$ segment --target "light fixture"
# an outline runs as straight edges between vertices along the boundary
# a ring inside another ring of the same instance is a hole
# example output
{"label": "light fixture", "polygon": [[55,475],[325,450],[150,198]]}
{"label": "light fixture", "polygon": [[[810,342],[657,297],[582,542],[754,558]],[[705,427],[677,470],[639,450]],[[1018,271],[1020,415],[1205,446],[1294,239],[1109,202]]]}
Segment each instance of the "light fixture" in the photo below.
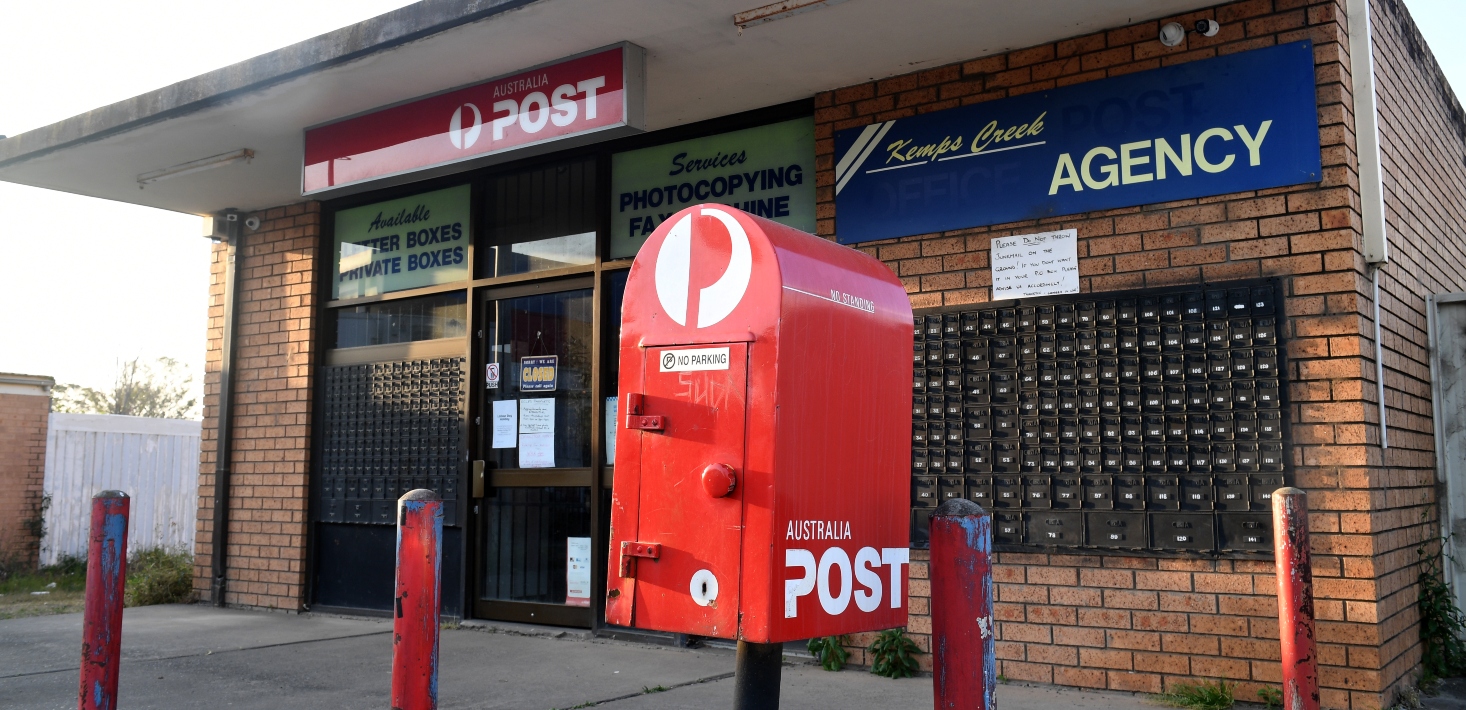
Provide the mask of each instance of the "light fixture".
{"label": "light fixture", "polygon": [[749,27],[789,17],[806,12],[838,4],[846,0],[783,0],[768,5],[737,13],[733,17],[734,23],[740,31]]}
{"label": "light fixture", "polygon": [[242,149],[235,151],[213,156],[168,167],[160,170],[139,174],[137,180],[140,189],[149,184],[180,176],[220,167],[241,160],[250,161],[256,155],[252,149]]}

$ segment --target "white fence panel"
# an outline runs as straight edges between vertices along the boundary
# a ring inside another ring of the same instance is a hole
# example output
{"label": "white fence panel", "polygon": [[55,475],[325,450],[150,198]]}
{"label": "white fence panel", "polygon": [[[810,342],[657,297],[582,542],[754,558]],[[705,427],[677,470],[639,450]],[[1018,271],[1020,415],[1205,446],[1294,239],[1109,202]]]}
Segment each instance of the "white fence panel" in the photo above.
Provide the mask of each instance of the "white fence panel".
{"label": "white fence panel", "polygon": [[50,500],[41,552],[41,564],[53,564],[61,555],[85,556],[89,531],[91,497],[97,492],[113,489],[125,491],[132,499],[128,539],[129,550],[163,547],[192,549],[194,539],[201,422],[111,415],[55,414],[50,414],[45,467],[44,493]]}

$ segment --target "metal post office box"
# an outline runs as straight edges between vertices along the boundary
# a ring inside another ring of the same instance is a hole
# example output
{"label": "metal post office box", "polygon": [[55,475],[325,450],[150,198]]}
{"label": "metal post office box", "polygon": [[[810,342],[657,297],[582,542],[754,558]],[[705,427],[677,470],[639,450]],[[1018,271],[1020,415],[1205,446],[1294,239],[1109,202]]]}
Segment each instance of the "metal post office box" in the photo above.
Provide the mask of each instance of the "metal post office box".
{"label": "metal post office box", "polygon": [[1155,297],[1143,297],[1138,300],[1137,315],[1137,321],[1141,323],[1157,323],[1160,319],[1160,309],[1159,298]]}
{"label": "metal post office box", "polygon": [[1207,354],[1207,362],[1208,378],[1212,380],[1222,380],[1230,378],[1231,370],[1231,357],[1229,352],[1225,351],[1212,351]]}
{"label": "metal post office box", "polygon": [[969,441],[991,439],[995,425],[994,418],[986,408],[969,408],[966,413],[964,430],[965,434],[965,439]]}
{"label": "metal post office box", "polygon": [[369,523],[374,522],[373,501],[360,499],[353,499],[344,501],[344,518],[346,522],[361,523]]}
{"label": "metal post office box", "polygon": [[1179,484],[1178,477],[1174,475],[1147,475],[1145,479],[1146,507],[1152,510],[1179,510]]}
{"label": "metal post office box", "polygon": [[1122,470],[1126,473],[1140,473],[1144,471],[1145,463],[1145,451],[1143,446],[1135,444],[1127,444],[1122,446]]}
{"label": "metal post office box", "polygon": [[1018,410],[1021,415],[1026,416],[1037,416],[1039,411],[1039,392],[1035,390],[1033,391],[1021,391],[1018,400]]}
{"label": "metal post office box", "polygon": [[1216,494],[1216,509],[1223,511],[1247,511],[1250,507],[1250,499],[1248,490],[1248,477],[1243,474],[1234,474],[1228,475],[1219,475],[1215,477],[1214,482]]}
{"label": "metal post office box", "polygon": [[1123,450],[1121,446],[1101,446],[1101,472],[1112,475],[1124,472],[1123,461]]}
{"label": "metal post office box", "polygon": [[1234,409],[1243,410],[1250,410],[1254,408],[1256,404],[1256,399],[1255,384],[1250,380],[1240,380],[1232,382],[1232,400]]}
{"label": "metal post office box", "polygon": [[960,446],[953,447],[949,446],[946,450],[946,471],[948,475],[956,475],[964,472],[966,465],[965,450]]}
{"label": "metal post office box", "polygon": [[1253,370],[1256,377],[1278,377],[1278,354],[1276,348],[1258,348],[1253,351],[1254,355],[1254,366]]}
{"label": "metal post office box", "polygon": [[1041,448],[1024,446],[1019,452],[1020,471],[1023,473],[1038,473],[1041,469],[1042,461]]}
{"label": "metal post office box", "polygon": [[1244,287],[1228,289],[1228,306],[1229,314],[1233,316],[1245,316],[1250,314],[1251,310],[1251,296],[1250,289]]}
{"label": "metal post office box", "polygon": [[1208,359],[1206,353],[1189,353],[1184,355],[1183,365],[1185,380],[1193,382],[1198,382],[1207,380],[1209,376]]}
{"label": "metal post office box", "polygon": [[1231,351],[1231,378],[1249,378],[1253,376],[1254,372],[1254,354],[1252,350],[1248,349],[1240,349]]}
{"label": "metal post office box", "polygon": [[991,450],[991,464],[994,474],[1011,474],[1018,473],[1020,469],[1019,453],[1020,449],[1018,444],[1013,443],[993,442]]}
{"label": "metal post office box", "polygon": [[924,371],[920,370],[915,370],[913,374],[913,394],[918,395],[924,394],[926,390],[926,377]]}
{"label": "metal post office box", "polygon": [[356,499],[365,497],[360,490],[361,481],[358,477],[352,476],[346,478],[345,497],[351,499]]}
{"label": "metal post office box", "polygon": [[1159,442],[1164,441],[1167,435],[1167,424],[1164,415],[1145,415],[1142,421],[1142,429],[1144,440],[1152,442]]}
{"label": "metal post office box", "polygon": [[1224,551],[1273,551],[1272,531],[1272,522],[1269,515],[1253,513],[1254,514],[1233,514],[1218,516],[1216,523],[1219,548]]}
{"label": "metal post office box", "polygon": [[1058,447],[1042,447],[1040,450],[1040,471],[1044,473],[1058,473],[1060,464],[1060,455]]}
{"label": "metal post office box", "polygon": [[1123,325],[1134,325],[1137,321],[1137,304],[1136,299],[1131,298],[1129,299],[1118,299],[1116,302],[1116,323]]}
{"label": "metal post office box", "polygon": [[[1056,355],[1056,335],[1052,333],[1040,333],[1032,336],[1020,336],[1020,359],[1054,360]],[[1029,354],[1030,342],[1032,346],[1033,355]]]}
{"label": "metal post office box", "polygon": [[944,418],[959,418],[963,416],[964,408],[963,396],[960,394],[948,394],[944,396]]}
{"label": "metal post office box", "polygon": [[1052,477],[1051,508],[1059,510],[1077,510],[1081,508],[1084,500],[1083,488],[1077,475],[1061,475]]}
{"label": "metal post office box", "polygon": [[1142,441],[1144,437],[1144,426],[1142,418],[1137,415],[1126,415],[1120,417],[1120,430],[1122,441],[1136,443]]}
{"label": "metal post office box", "polygon": [[1113,479],[1108,476],[1086,476],[1081,478],[1083,507],[1088,509],[1109,510],[1114,508],[1114,490]]}
{"label": "metal post office box", "polygon": [[1183,346],[1185,350],[1192,351],[1202,350],[1206,348],[1207,344],[1207,328],[1205,323],[1186,323],[1182,327]]}
{"label": "metal post office box", "polygon": [[1229,342],[1231,347],[1236,348],[1245,348],[1252,346],[1252,337],[1253,331],[1251,319],[1233,319],[1229,321]]}
{"label": "metal post office box", "polygon": [[943,501],[962,498],[966,496],[964,488],[965,484],[964,478],[957,476],[940,476],[937,481],[938,491],[938,500]]}
{"label": "metal post office box", "polygon": [[1036,311],[1034,307],[1020,307],[1016,309],[1016,328],[1019,333],[1029,333],[1036,332],[1037,328],[1036,317]]}
{"label": "metal post office box", "polygon": [[1073,330],[1076,326],[1076,304],[1056,304],[1054,313],[1055,327],[1059,330]]}
{"label": "metal post office box", "polygon": [[1098,389],[1100,414],[1118,414],[1122,412],[1121,388],[1116,387],[1102,387]]}
{"label": "metal post office box", "polygon": [[983,334],[980,328],[980,315],[975,310],[961,313],[961,335],[964,339],[976,337]]}
{"label": "metal post office box", "polygon": [[1189,436],[1188,421],[1185,415],[1173,414],[1165,415],[1166,429],[1166,440],[1170,442],[1183,442],[1187,441]]}
{"label": "metal post office box", "polygon": [[1025,538],[1030,544],[1043,545],[1076,546],[1083,544],[1082,514],[1078,512],[1035,512],[1024,514],[1025,524]]}
{"label": "metal post office box", "polygon": [[1066,359],[1073,358],[1078,354],[1077,338],[1076,334],[1072,332],[1059,332],[1055,334],[1055,350],[1057,359]]}
{"label": "metal post office box", "polygon": [[1098,370],[1098,377],[1100,384],[1113,386],[1119,384],[1119,362],[1117,358],[1099,358],[1097,362]]}
{"label": "metal post office box", "polygon": [[1259,471],[1264,472],[1282,472],[1284,468],[1283,449],[1281,442],[1259,442]]}
{"label": "metal post office box", "polygon": [[[1074,474],[1078,473],[1080,469],[1081,457],[1079,446],[1061,446],[1059,451],[1060,455],[1059,468],[1060,473],[1069,474]],[[1061,422],[1061,429],[1063,425]]]}
{"label": "metal post office box", "polygon": [[943,449],[934,449],[928,448],[927,471],[927,475],[940,475],[945,473],[945,454]]}
{"label": "metal post office box", "polygon": [[1035,326],[1038,331],[1051,331],[1055,329],[1055,305],[1039,305],[1034,310]]}
{"label": "metal post office box", "polygon": [[1039,362],[1036,367],[1037,369],[1037,380],[1039,388],[1052,388],[1058,386],[1058,364],[1051,362]]}
{"label": "metal post office box", "polygon": [[1014,334],[1017,330],[1017,325],[1016,310],[1011,308],[1005,308],[996,310],[996,332],[1000,334]]}
{"label": "metal post office box", "polygon": [[1213,452],[1211,446],[1204,444],[1192,444],[1188,447],[1190,455],[1190,473],[1208,473],[1213,471]]}
{"label": "metal post office box", "polygon": [[1275,319],[1271,317],[1253,318],[1253,344],[1259,346],[1268,346],[1275,345],[1277,336]]}
{"label": "metal post office box", "polygon": [[967,475],[965,479],[965,498],[977,503],[986,510],[992,509],[993,485],[993,480],[990,475],[982,476]]}
{"label": "metal post office box", "polygon": [[1078,365],[1073,361],[1060,361],[1055,364],[1056,380],[1058,387],[1075,387],[1078,383]]}
{"label": "metal post office box", "polygon": [[941,394],[945,392],[946,380],[944,368],[934,368],[923,370],[927,383],[926,388],[928,394]]}
{"label": "metal post office box", "polygon": [[937,476],[913,476],[912,481],[912,507],[933,508],[937,506]]}
{"label": "metal post office box", "polygon": [[913,426],[913,447],[925,447],[928,439],[928,431],[926,426]]}
{"label": "metal post office box", "polygon": [[1189,471],[1190,465],[1189,449],[1185,444],[1171,445],[1165,447],[1166,459],[1166,468],[1169,473],[1185,473]]}
{"label": "metal post office box", "polygon": [[969,473],[989,473],[993,472],[992,459],[992,444],[979,442],[967,445],[965,453],[966,459],[965,470]]}
{"label": "metal post office box", "polygon": [[949,394],[962,392],[964,384],[961,367],[946,367],[941,371],[944,392]]}
{"label": "metal post office box", "polygon": [[1084,514],[1086,525],[1086,544],[1096,547],[1131,549],[1139,549],[1147,546],[1148,540],[1145,531],[1145,515],[1136,513],[1125,513],[1089,512]]}
{"label": "metal post office box", "polygon": [[1160,326],[1156,325],[1143,325],[1138,328],[1139,348],[1142,353],[1159,353],[1162,348],[1162,331]]}
{"label": "metal post office box", "polygon": [[1163,322],[1175,322],[1180,321],[1182,312],[1181,297],[1178,293],[1177,294],[1163,295],[1159,298],[1160,310],[1160,320]]}
{"label": "metal post office box", "polygon": [[1252,315],[1272,314],[1274,310],[1274,287],[1270,285],[1253,286],[1250,291],[1250,311]]}
{"label": "metal post office box", "polygon": [[913,449],[912,454],[912,463],[911,468],[913,475],[926,475],[928,467],[928,453],[926,448]]}
{"label": "metal post office box", "polygon": [[1115,415],[1102,415],[1100,418],[1100,434],[1102,443],[1120,443],[1122,440],[1122,426],[1120,417]]}
{"label": "metal post office box", "polygon": [[1211,424],[1211,441],[1228,441],[1233,440],[1233,414],[1224,412],[1210,414]]}
{"label": "metal post office box", "polygon": [[940,340],[942,335],[942,315],[928,315],[924,317],[925,327],[926,339],[931,340]]}
{"label": "metal post office box", "polygon": [[995,407],[991,410],[991,436],[996,439],[1013,440],[1017,439],[1020,433],[1020,418],[1015,407]]}
{"label": "metal post office box", "polygon": [[1206,347],[1211,350],[1224,349],[1228,346],[1230,339],[1230,331],[1228,322],[1224,321],[1211,321],[1206,324]]}
{"label": "metal post office box", "polygon": [[1187,384],[1185,387],[1186,405],[1186,409],[1193,412],[1200,411],[1207,411],[1209,403],[1209,393],[1207,385],[1203,384]]}
{"label": "metal post office box", "polygon": [[1138,413],[1143,411],[1144,405],[1143,393],[1141,387],[1133,385],[1124,385],[1119,388],[1119,408],[1121,413]]}
{"label": "metal post office box", "polygon": [[1096,324],[1102,327],[1115,325],[1118,321],[1118,305],[1116,301],[1112,300],[1103,300],[1096,303]]}
{"label": "metal post office box", "polygon": [[1119,327],[1117,331],[1118,352],[1122,355],[1134,356],[1139,354],[1139,335],[1137,327]]}
{"label": "metal post office box", "polygon": [[1077,444],[1080,440],[1080,428],[1077,417],[1060,417],[1058,421],[1058,439],[1061,444]]}
{"label": "metal post office box", "polygon": [[1234,437],[1238,440],[1257,440],[1257,414],[1253,412],[1235,412],[1233,415],[1233,425]]}
{"label": "metal post office box", "polygon": [[1179,354],[1173,354],[1171,355],[1163,355],[1161,361],[1161,371],[1162,379],[1167,382],[1183,382],[1187,377],[1187,369],[1184,356]]}
{"label": "metal post office box", "polygon": [[1221,381],[1208,383],[1209,399],[1209,409],[1213,411],[1224,410],[1232,410],[1232,383],[1227,381]]}
{"label": "metal post office box", "polygon": [[1165,411],[1170,412],[1184,412],[1187,408],[1187,400],[1186,385],[1170,384],[1164,386],[1163,392],[1165,396],[1163,402]]}
{"label": "metal post office box", "polygon": [[1096,332],[1092,330],[1079,330],[1075,335],[1076,352],[1081,357],[1094,356],[1099,354],[1098,341],[1098,336]]}
{"label": "metal post office box", "polygon": [[1256,406],[1260,409],[1275,409],[1281,406],[1279,380],[1270,378],[1255,380]]}
{"label": "metal post office box", "polygon": [[1141,359],[1138,357],[1122,357],[1118,359],[1119,365],[1119,379],[1122,384],[1139,384],[1142,378],[1141,376],[1142,372]]}
{"label": "metal post office box", "polygon": [[1144,477],[1139,475],[1117,475],[1113,477],[1114,483],[1114,506],[1116,510],[1144,510],[1146,506],[1146,490]]}
{"label": "metal post office box", "polygon": [[1258,445],[1255,443],[1240,442],[1236,444],[1235,454],[1237,470],[1239,472],[1255,472],[1259,471],[1259,458]]}
{"label": "metal post office box", "polygon": [[[944,441],[949,446],[961,446],[966,438],[965,433],[965,422],[959,419],[944,422],[940,424],[940,429],[944,434]],[[937,441],[935,432],[928,438],[935,444]],[[938,429],[938,424],[931,424],[932,429]]]}
{"label": "metal post office box", "polygon": [[1019,418],[1019,438],[1024,446],[1034,446],[1038,445],[1042,438],[1042,434],[1040,420],[1037,416],[1023,416]]}
{"label": "metal post office box", "polygon": [[1144,471],[1148,474],[1161,474],[1166,472],[1168,467],[1167,453],[1164,445],[1156,444],[1148,444],[1143,447],[1144,455]]}
{"label": "metal post office box", "polygon": [[968,372],[961,375],[962,391],[969,403],[981,403],[985,404],[990,402],[992,373],[984,372]]}
{"label": "metal post office box", "polygon": [[961,331],[959,314],[952,313],[942,314],[942,337],[945,339],[955,339],[960,337]]}
{"label": "metal post office box", "polygon": [[1272,503],[1272,494],[1278,489],[1284,486],[1283,476],[1275,474],[1254,474],[1249,476],[1249,485],[1252,510],[1257,511],[1270,511]]}
{"label": "metal post office box", "polygon": [[929,519],[932,511],[928,509],[912,509],[912,521],[910,535],[911,544],[916,547],[929,545]]}
{"label": "metal post office box", "polygon": [[1215,548],[1213,516],[1209,514],[1191,513],[1162,513],[1151,516],[1151,543],[1153,547],[1166,550],[1210,551]]}
{"label": "metal post office box", "polygon": [[928,340],[924,344],[926,355],[926,361],[928,366],[941,366],[943,359],[943,344],[939,341],[932,341]]}
{"label": "metal post office box", "polygon": [[1112,357],[1118,355],[1118,343],[1119,343],[1117,330],[1113,328],[1101,328],[1096,331],[1097,352],[1102,356]]}
{"label": "metal post office box", "polygon": [[372,521],[377,524],[392,524],[397,520],[396,511],[397,501],[381,500],[371,501],[372,517]]}
{"label": "metal post office box", "polygon": [[990,341],[986,338],[977,338],[975,339],[962,341],[962,366],[969,371],[989,369],[990,362]]}
{"label": "metal post office box", "polygon": [[1086,415],[1100,414],[1101,406],[1100,392],[1098,388],[1088,387],[1081,387],[1076,392],[1077,399],[1076,410],[1079,414]]}
{"label": "metal post office box", "polygon": [[1212,477],[1204,475],[1184,475],[1179,477],[1179,491],[1182,510],[1193,511],[1212,511],[1214,506],[1214,491]]}
{"label": "metal post office box", "polygon": [[1100,418],[1096,416],[1083,416],[1078,418],[1079,442],[1087,444],[1097,444],[1103,441],[1101,430]]}
{"label": "metal post office box", "polygon": [[960,366],[963,359],[961,341],[953,341],[944,341],[942,344],[942,362],[946,365]]}
{"label": "metal post office box", "polygon": [[1258,438],[1265,441],[1270,440],[1280,440],[1282,436],[1282,426],[1281,413],[1277,411],[1265,411],[1257,411],[1258,421]]}
{"label": "metal post office box", "polygon": [[1092,301],[1081,301],[1075,304],[1075,322],[1077,328],[1094,328],[1097,324],[1097,320],[1096,303]]}
{"label": "metal post office box", "polygon": [[991,388],[992,401],[996,404],[1016,404],[1019,390],[1017,376],[1014,372],[993,372],[988,375]]}
{"label": "metal post office box", "polygon": [[999,337],[989,339],[990,355],[992,367],[1008,367],[1017,361],[1017,349],[1016,340],[1011,337]]}
{"label": "metal post office box", "polygon": [[1145,385],[1141,387],[1141,410],[1147,412],[1162,412],[1165,408],[1165,395],[1164,388],[1159,385]]}
{"label": "metal post office box", "polygon": [[1201,291],[1189,291],[1181,295],[1181,302],[1182,320],[1187,321],[1197,321],[1202,320],[1205,316],[1205,305],[1204,296]]}
{"label": "metal post office box", "polygon": [[1023,499],[1023,486],[1021,477],[995,474],[993,478],[994,492],[993,503],[995,507],[1000,508],[1016,509],[1022,505]]}
{"label": "metal post office box", "polygon": [[1212,429],[1210,416],[1205,414],[1191,414],[1186,417],[1187,439],[1194,442],[1204,442],[1210,440]]}
{"label": "metal post office box", "polygon": [[1213,469],[1214,472],[1221,473],[1227,473],[1236,471],[1235,445],[1231,444],[1219,443],[1211,445]]}
{"label": "metal post office box", "polygon": [[[929,394],[926,398],[927,402],[927,419],[944,419],[947,411],[947,406],[946,396],[934,396]],[[961,408],[959,394],[958,398],[958,402],[959,413]]]}
{"label": "metal post office box", "polygon": [[1020,544],[1024,541],[1023,532],[1023,521],[1021,513],[994,513],[993,518],[993,540],[995,544]]}
{"label": "metal post office box", "polygon": [[1099,371],[1097,359],[1089,358],[1087,359],[1080,359],[1075,362],[1076,375],[1075,379],[1077,383],[1082,386],[1097,386],[1099,383]]}
{"label": "metal post office box", "polygon": [[1039,370],[1038,363],[1023,363],[1019,366],[1017,374],[1020,390],[1036,390],[1039,386]]}
{"label": "metal post office box", "polygon": [[1101,446],[1088,445],[1079,447],[1079,459],[1080,465],[1079,469],[1081,473],[1090,474],[1101,473],[1103,469],[1103,458]]}
{"label": "metal post office box", "polygon": [[1040,417],[1040,441],[1045,444],[1054,444],[1058,442],[1059,438],[1059,420],[1055,417]]}
{"label": "metal post office box", "polygon": [[914,316],[914,341],[920,341],[925,339],[925,321],[924,316]]}

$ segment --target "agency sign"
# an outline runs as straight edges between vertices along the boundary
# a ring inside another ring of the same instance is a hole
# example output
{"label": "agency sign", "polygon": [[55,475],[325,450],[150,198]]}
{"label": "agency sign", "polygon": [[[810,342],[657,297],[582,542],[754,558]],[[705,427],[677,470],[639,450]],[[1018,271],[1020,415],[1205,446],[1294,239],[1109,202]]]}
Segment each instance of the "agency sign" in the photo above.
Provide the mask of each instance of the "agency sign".
{"label": "agency sign", "polygon": [[850,243],[1320,181],[1321,161],[1312,46],[1304,41],[843,130],[835,134],[837,227],[838,241]]}
{"label": "agency sign", "polygon": [[641,129],[643,117],[643,61],[641,48],[625,43],[617,46],[306,130],[302,190],[305,195],[364,181],[442,166],[618,128]]}

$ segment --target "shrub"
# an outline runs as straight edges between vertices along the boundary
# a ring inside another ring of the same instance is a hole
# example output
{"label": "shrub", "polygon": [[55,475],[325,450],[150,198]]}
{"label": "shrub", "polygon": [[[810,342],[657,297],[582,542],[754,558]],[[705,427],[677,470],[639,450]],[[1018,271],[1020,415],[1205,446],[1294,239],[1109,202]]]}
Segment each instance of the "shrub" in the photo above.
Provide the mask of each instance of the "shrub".
{"label": "shrub", "polygon": [[822,667],[828,671],[837,671],[842,670],[850,654],[843,648],[848,641],[848,637],[844,635],[811,638],[807,643],[807,648],[819,661]]}
{"label": "shrub", "polygon": [[899,628],[882,631],[869,648],[872,660],[871,673],[890,678],[912,677],[920,667],[912,655],[922,653],[917,645]]}
{"label": "shrub", "polygon": [[189,602],[192,595],[192,557],[187,552],[156,548],[135,552],[128,563],[124,603],[128,607]]}

